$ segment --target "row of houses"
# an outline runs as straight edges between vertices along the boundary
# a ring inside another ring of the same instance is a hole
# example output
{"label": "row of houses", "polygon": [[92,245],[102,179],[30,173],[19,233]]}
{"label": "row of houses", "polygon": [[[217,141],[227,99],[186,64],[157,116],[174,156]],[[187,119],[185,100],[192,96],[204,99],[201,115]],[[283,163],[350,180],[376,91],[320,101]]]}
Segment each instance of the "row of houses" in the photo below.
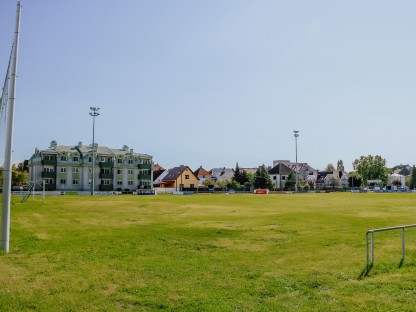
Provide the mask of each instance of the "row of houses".
{"label": "row of houses", "polygon": [[[135,152],[126,145],[121,148],[110,148],[96,144],[84,145],[80,142],[73,146],[58,145],[56,141],[51,141],[50,146],[44,150],[35,149],[34,153],[28,162],[29,177],[30,181],[37,181],[35,190],[40,190],[44,182],[46,190],[75,191],[89,191],[93,189],[97,191],[134,191],[140,189],[148,189],[159,188],[179,190],[185,189],[193,189],[204,186],[204,180],[209,179],[216,181],[231,181],[234,176],[234,169],[225,167],[208,170],[201,167],[194,171],[190,167],[183,165],[169,169],[165,169],[159,165],[154,165],[152,156]],[[298,180],[314,188],[335,187],[349,187],[348,174],[344,169],[342,162],[338,162],[336,170],[328,172],[318,171],[306,163],[295,163],[288,160],[274,160],[272,166],[268,167],[268,173],[276,189],[284,190],[290,175],[298,175]],[[404,168],[398,167],[393,168],[394,172],[389,178],[390,183],[395,180],[399,180],[403,186],[405,177],[397,172],[405,172],[410,166]],[[256,168],[239,168],[249,173],[255,173]]]}

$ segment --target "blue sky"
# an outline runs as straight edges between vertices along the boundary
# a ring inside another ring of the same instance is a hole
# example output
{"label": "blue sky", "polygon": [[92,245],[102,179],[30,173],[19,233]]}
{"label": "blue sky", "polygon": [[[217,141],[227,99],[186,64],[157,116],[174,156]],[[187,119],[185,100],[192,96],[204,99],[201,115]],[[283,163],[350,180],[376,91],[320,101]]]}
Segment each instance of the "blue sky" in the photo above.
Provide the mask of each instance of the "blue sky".
{"label": "blue sky", "polygon": [[[237,161],[241,167],[255,167],[261,164],[271,165],[274,159],[295,159],[295,143],[292,130],[299,130],[298,162],[307,162],[317,170],[342,159],[347,170],[351,170],[353,160],[363,155],[382,155],[390,166],[416,163],[416,146],[413,142],[416,110],[416,42],[414,38],[416,1],[309,1],[247,0],[211,1],[130,1],[76,0],[66,1],[23,1],[18,72],[13,157],[15,161],[30,158],[35,148],[47,148],[52,139],[63,145],[92,142],[92,119],[89,115],[89,106],[99,106],[101,114],[96,121],[96,143],[111,147],[122,147],[125,143],[136,151],[154,156],[154,161],[167,168],[183,164],[195,169],[201,165],[208,170],[214,167],[234,167]],[[16,1],[4,0],[0,2],[0,77],[3,82],[13,37]]]}

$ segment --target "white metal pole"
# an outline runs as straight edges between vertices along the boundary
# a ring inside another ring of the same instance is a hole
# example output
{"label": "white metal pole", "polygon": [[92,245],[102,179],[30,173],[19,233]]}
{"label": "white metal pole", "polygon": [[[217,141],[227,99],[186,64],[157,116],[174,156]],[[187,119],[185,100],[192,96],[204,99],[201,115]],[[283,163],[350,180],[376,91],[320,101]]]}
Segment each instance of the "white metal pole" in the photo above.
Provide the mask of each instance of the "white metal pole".
{"label": "white metal pole", "polygon": [[402,233],[402,261],[404,261],[405,257],[405,229],[403,226]]}
{"label": "white metal pole", "polygon": [[17,4],[17,9],[13,48],[12,64],[11,71],[9,100],[7,112],[7,132],[5,151],[5,160],[4,171],[3,190],[2,213],[0,239],[0,248],[6,252],[9,252],[10,228],[10,210],[11,188],[12,166],[12,157],[13,135],[14,107],[16,92],[16,80],[18,47],[19,43],[20,17],[21,5],[19,0]]}
{"label": "white metal pole", "polygon": [[32,201],[34,201],[35,194],[36,184],[35,166],[35,165],[33,166],[32,175],[33,186],[32,191]]}
{"label": "white metal pole", "polygon": [[92,150],[92,182],[91,191],[91,195],[94,195],[94,185],[95,181],[94,177],[95,169],[94,171],[95,159],[95,144],[94,137],[95,119],[95,115],[93,115],[93,133]]}

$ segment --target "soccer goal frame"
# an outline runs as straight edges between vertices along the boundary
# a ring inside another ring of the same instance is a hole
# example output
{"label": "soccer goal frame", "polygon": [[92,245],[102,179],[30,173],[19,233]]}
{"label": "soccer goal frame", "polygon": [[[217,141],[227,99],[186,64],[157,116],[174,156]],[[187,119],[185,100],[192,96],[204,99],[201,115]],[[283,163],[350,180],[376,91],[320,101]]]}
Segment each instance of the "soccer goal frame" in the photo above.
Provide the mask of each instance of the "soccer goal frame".
{"label": "soccer goal frame", "polygon": [[367,268],[368,268],[374,265],[374,234],[377,232],[381,232],[395,230],[402,230],[402,256],[401,261],[403,264],[405,257],[405,229],[408,228],[416,227],[416,224],[409,224],[411,225],[406,225],[391,227],[383,228],[368,230],[366,234],[366,264]]}

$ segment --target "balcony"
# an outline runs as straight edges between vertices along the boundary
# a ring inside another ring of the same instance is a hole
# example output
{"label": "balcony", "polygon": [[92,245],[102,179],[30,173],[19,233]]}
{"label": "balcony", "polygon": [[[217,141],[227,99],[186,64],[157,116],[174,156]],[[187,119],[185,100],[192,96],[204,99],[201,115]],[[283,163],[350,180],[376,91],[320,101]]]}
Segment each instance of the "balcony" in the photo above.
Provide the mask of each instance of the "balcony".
{"label": "balcony", "polygon": [[41,176],[43,179],[46,178],[51,178],[56,179],[56,172],[43,172],[42,171]]}
{"label": "balcony", "polygon": [[113,191],[113,184],[109,184],[111,185],[99,185],[99,191]]}
{"label": "balcony", "polygon": [[111,179],[112,181],[113,177],[113,173],[100,173],[99,176],[100,179]]}
{"label": "balcony", "polygon": [[113,168],[114,166],[114,162],[101,162],[99,163],[101,168]]}
{"label": "balcony", "polygon": [[42,161],[42,165],[49,165],[56,166],[57,164],[57,160],[56,158],[54,159],[43,159]]}
{"label": "balcony", "polygon": [[152,165],[150,164],[138,164],[138,169],[146,169],[150,170],[152,167]]}
{"label": "balcony", "polygon": [[139,180],[149,180],[151,179],[151,175],[147,174],[139,174],[138,177]]}

